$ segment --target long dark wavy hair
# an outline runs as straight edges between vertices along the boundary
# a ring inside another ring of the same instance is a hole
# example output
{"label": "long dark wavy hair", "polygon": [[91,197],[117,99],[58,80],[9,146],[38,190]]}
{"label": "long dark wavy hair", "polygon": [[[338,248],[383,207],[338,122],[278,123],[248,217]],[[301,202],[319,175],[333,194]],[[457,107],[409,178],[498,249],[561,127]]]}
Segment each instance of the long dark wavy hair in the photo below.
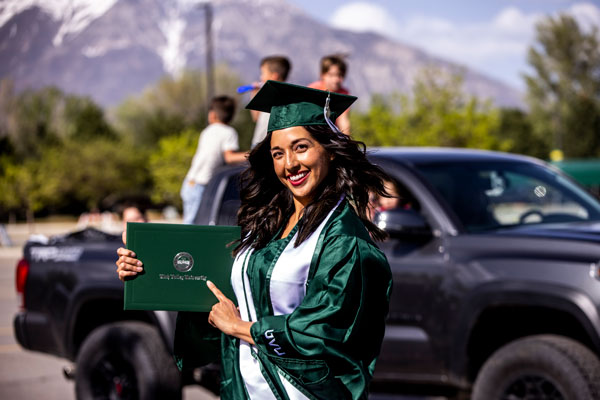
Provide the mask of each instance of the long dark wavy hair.
{"label": "long dark wavy hair", "polygon": [[[366,145],[362,142],[356,141],[341,133],[333,132],[328,126],[303,126],[334,158],[330,163],[328,174],[319,186],[312,202],[306,206],[299,222],[298,234],[295,246],[299,245],[312,234],[344,193],[368,231],[375,240],[384,240],[388,235],[369,220],[368,214],[369,192],[388,197],[384,188],[384,181],[390,179],[382,169],[368,161],[366,157]],[[272,133],[269,132],[264,140],[255,146],[248,156],[249,166],[241,175],[241,206],[238,212],[238,224],[242,227],[241,238],[233,252],[235,256],[251,246],[257,249],[263,248],[286,223],[294,211],[293,195],[280,181],[275,173],[270,147]]]}

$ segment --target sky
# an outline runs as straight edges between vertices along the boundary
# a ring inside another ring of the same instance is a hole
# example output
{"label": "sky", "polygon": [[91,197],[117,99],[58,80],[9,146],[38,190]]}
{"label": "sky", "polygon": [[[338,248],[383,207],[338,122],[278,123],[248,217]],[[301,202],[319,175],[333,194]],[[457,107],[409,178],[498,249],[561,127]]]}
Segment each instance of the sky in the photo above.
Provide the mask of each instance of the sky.
{"label": "sky", "polygon": [[566,13],[576,18],[582,28],[588,31],[594,26],[600,27],[600,0],[379,0],[363,1],[341,0],[288,0],[309,14],[334,27],[358,31],[373,31],[424,50],[430,54],[468,66],[521,90],[526,87],[521,74],[531,72],[527,63],[527,51],[535,42],[535,24],[545,17]]}

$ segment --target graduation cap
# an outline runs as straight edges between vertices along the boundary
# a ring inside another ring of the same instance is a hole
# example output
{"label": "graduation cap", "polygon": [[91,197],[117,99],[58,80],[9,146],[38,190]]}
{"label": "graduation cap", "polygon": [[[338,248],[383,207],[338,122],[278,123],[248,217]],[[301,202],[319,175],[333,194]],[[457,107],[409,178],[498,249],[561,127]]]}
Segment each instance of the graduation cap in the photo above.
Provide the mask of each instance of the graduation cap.
{"label": "graduation cap", "polygon": [[319,125],[328,125],[335,131],[340,131],[331,121],[337,119],[358,97],[330,92],[282,82],[269,80],[262,87],[259,91],[247,105],[246,109],[255,110],[270,113],[268,131],[278,130],[296,126]]}

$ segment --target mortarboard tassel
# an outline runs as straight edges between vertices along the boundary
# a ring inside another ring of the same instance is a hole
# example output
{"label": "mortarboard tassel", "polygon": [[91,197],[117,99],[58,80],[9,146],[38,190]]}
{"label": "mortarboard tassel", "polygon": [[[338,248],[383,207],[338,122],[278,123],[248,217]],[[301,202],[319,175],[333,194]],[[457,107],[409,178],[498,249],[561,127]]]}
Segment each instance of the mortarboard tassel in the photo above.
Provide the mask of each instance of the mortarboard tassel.
{"label": "mortarboard tassel", "polygon": [[335,132],[341,134],[343,133],[339,130],[339,129],[330,119],[330,113],[331,115],[329,103],[330,105],[330,93],[328,90],[328,94],[324,108],[324,118],[329,127]]}

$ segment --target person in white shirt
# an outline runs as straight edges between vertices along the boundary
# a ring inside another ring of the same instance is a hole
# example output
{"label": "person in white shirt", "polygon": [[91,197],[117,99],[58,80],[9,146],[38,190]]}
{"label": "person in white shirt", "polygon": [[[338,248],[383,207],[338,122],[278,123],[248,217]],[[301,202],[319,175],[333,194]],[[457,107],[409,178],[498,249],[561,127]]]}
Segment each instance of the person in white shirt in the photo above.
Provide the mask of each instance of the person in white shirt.
{"label": "person in white shirt", "polygon": [[211,178],[216,168],[225,164],[242,162],[246,160],[246,152],[238,152],[238,135],[235,129],[228,125],[233,118],[235,111],[235,100],[228,96],[218,96],[212,99],[208,115],[209,125],[201,132],[197,149],[188,172],[182,185],[180,194],[183,202],[183,223],[192,225],[198,211],[205,186]]}

